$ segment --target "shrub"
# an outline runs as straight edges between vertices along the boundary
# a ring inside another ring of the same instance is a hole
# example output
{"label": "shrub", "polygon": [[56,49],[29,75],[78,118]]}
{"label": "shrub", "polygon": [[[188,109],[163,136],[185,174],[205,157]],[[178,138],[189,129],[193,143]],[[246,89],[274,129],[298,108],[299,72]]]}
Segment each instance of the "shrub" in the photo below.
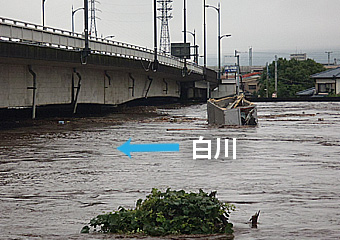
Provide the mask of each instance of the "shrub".
{"label": "shrub", "polygon": [[[206,193],[202,190],[197,193],[188,193],[183,190],[175,191],[168,189],[164,192],[152,188],[151,194],[147,196],[145,200],[139,199],[136,204],[136,208],[128,210],[122,207],[115,211],[107,214],[99,215],[91,220],[89,225],[95,229],[99,226],[100,232],[109,233],[117,233],[121,234],[142,233],[154,236],[159,236],[173,234],[206,234],[225,233],[230,234],[233,232],[231,223],[228,223],[229,214],[236,207],[220,201],[216,198],[216,192]],[[81,230],[86,233],[89,232],[90,227],[86,226]]]}

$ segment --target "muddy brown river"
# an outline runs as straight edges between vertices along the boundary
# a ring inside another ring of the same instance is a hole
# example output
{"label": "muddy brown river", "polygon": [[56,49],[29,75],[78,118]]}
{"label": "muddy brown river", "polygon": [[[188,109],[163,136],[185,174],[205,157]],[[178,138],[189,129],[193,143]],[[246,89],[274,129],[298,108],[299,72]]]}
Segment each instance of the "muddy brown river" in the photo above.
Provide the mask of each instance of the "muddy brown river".
{"label": "muddy brown river", "polygon": [[[215,128],[207,126],[206,117],[206,105],[196,105],[173,109],[158,109],[159,113],[168,114],[164,116],[152,116],[144,118],[122,116],[123,120],[119,121],[120,115],[92,118],[81,121],[75,119],[59,124],[51,120],[37,126],[0,130],[0,239],[109,239],[109,235],[79,234],[80,230],[92,218],[104,212],[115,210],[120,206],[134,207],[136,200],[149,194],[152,188],[197,191],[201,188],[206,191],[217,191],[217,197],[221,200],[235,204],[236,210],[230,215],[230,220],[234,225],[235,239],[340,239],[340,103],[303,103],[258,103],[259,126],[243,128]],[[144,153],[132,153],[132,159],[115,149],[130,138],[135,143],[180,143],[180,152]],[[193,140],[198,140],[200,136],[212,141],[212,152],[215,156],[217,138],[221,138],[221,153],[218,159],[193,159]],[[237,138],[237,158],[233,159],[230,151],[229,157],[224,157],[224,139]],[[253,214],[261,209],[258,228],[252,228],[248,221]]]}

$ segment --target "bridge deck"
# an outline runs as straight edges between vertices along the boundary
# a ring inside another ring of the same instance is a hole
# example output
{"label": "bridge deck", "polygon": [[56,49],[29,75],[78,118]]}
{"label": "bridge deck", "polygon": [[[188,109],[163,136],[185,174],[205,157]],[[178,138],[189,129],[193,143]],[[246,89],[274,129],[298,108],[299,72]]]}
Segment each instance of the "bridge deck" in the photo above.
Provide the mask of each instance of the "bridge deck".
{"label": "bridge deck", "polygon": [[[74,33],[67,31],[23,22],[0,17],[0,40],[5,41],[18,42],[30,45],[37,45],[73,51],[79,51],[84,48],[85,43],[83,34]],[[99,38],[90,37],[89,47],[91,48],[91,54],[96,54],[113,56],[130,59],[147,61],[151,62],[154,58],[154,51],[149,49],[115,41]],[[184,60],[164,53],[158,53],[158,60],[160,64],[176,68],[183,69],[184,67]],[[187,65],[188,70],[203,75],[203,67],[189,61],[188,60]]]}

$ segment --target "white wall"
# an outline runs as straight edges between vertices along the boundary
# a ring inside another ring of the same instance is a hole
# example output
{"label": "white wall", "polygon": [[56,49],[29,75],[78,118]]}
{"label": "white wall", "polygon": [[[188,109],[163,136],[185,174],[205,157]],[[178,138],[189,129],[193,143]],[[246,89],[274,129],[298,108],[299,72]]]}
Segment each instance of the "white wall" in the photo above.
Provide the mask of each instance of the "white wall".
{"label": "white wall", "polygon": [[[128,89],[132,86],[132,80],[129,75],[129,72],[115,71],[106,71],[111,78],[111,86],[103,69],[92,68],[81,66],[75,70],[82,76],[78,102],[79,103],[110,104],[120,104],[133,99],[144,97],[149,83],[148,74],[153,80],[147,97],[164,96],[179,97],[180,91],[175,79],[165,79],[168,85],[168,92],[166,93],[166,86],[160,74],[154,73],[130,73],[135,80],[134,96],[132,96],[132,89]],[[56,104],[67,104],[71,103],[72,79],[73,74],[75,86],[76,88],[78,81],[78,77],[73,71],[73,67],[65,66],[41,65],[32,65],[32,69],[36,74],[37,87],[36,94],[36,102],[37,106],[41,105]],[[33,90],[26,87],[33,87],[33,78],[28,70],[28,66],[24,64],[12,64],[0,63],[0,108],[15,107],[30,107],[32,104]]]}

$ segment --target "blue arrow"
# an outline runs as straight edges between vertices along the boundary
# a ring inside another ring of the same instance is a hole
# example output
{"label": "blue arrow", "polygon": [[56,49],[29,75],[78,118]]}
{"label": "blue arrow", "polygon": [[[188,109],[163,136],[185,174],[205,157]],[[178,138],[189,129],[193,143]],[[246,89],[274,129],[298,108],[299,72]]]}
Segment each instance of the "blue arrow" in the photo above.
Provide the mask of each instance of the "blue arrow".
{"label": "blue arrow", "polygon": [[174,152],[179,151],[179,145],[178,143],[172,144],[130,144],[131,140],[131,138],[123,144],[120,146],[116,148],[131,158],[131,152]]}

